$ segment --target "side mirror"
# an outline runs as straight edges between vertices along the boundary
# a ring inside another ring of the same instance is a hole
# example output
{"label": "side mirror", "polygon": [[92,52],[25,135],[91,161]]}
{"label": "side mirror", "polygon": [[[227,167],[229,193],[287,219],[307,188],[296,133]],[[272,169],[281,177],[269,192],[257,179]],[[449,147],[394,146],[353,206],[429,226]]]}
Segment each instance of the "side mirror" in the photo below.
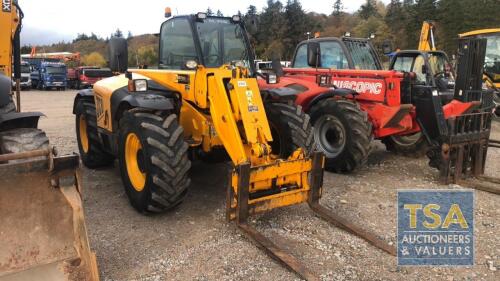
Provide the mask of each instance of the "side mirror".
{"label": "side mirror", "polygon": [[307,61],[309,66],[312,67],[316,67],[320,66],[321,63],[320,58],[321,58],[320,53],[320,44],[317,42],[308,42],[307,45]]}
{"label": "side mirror", "polygon": [[393,48],[392,47],[392,43],[389,41],[387,40],[382,43],[382,50],[384,55],[388,55],[388,54],[392,53]]}
{"label": "side mirror", "polygon": [[275,74],[279,77],[282,77],[284,74],[283,68],[279,59],[276,58],[272,60],[272,69]]}
{"label": "side mirror", "polygon": [[109,67],[112,72],[116,72],[123,73],[127,70],[128,66],[128,46],[126,38],[111,38],[109,41],[108,51],[109,63]]}

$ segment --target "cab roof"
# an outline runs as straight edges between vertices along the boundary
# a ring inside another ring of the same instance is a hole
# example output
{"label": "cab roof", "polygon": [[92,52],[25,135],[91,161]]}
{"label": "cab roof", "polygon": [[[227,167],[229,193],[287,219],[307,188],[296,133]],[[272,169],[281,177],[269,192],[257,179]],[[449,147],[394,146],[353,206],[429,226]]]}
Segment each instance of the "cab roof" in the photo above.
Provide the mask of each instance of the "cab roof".
{"label": "cab roof", "polygon": [[485,35],[493,33],[499,33],[500,35],[500,28],[492,28],[490,29],[482,29],[471,31],[465,33],[459,34],[459,38],[468,37],[480,35]]}

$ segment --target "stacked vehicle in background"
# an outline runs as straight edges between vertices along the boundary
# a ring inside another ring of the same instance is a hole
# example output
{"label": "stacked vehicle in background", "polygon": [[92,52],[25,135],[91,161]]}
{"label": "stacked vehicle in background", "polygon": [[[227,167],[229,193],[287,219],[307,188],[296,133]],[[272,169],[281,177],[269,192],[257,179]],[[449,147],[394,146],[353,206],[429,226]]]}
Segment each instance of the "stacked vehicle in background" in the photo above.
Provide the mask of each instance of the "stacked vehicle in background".
{"label": "stacked vehicle in background", "polygon": [[113,76],[113,74],[109,68],[101,68],[93,66],[81,66],[77,67],[68,69],[67,80],[68,88],[74,89],[91,88],[97,82],[105,78]]}
{"label": "stacked vehicle in background", "polygon": [[[32,85],[31,76],[31,66],[26,62],[22,61],[20,65],[20,81],[19,85],[21,90],[27,90],[31,89]],[[14,72],[12,75],[12,88],[15,89],[16,87],[16,80],[14,77]]]}
{"label": "stacked vehicle in background", "polygon": [[58,90],[65,90],[67,86],[67,69],[65,64],[60,62],[54,62],[42,60],[37,60],[32,62],[33,68],[34,69],[31,73],[32,87],[41,90],[55,89]]}

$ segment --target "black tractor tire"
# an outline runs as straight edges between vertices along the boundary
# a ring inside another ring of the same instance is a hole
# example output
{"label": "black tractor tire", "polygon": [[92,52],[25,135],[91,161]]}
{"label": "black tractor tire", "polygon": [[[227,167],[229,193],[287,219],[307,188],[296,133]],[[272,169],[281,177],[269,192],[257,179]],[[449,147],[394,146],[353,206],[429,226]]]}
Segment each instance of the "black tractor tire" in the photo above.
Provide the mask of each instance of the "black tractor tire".
{"label": "black tractor tire", "polygon": [[[0,133],[0,154],[18,153],[36,150],[47,149],[49,148],[49,140],[46,135],[44,131],[34,128],[19,128],[1,132]],[[13,160],[12,163],[22,162],[26,160]],[[32,160],[37,158],[31,158]]]}
{"label": "black tractor tire", "polygon": [[265,103],[265,108],[267,117],[271,130],[273,140],[270,144],[273,153],[284,159],[288,158],[293,152],[299,148],[303,149],[307,157],[312,153],[314,148],[313,133],[312,127],[310,123],[310,117],[302,111],[301,105],[299,106],[276,102],[278,103]]}
{"label": "black tractor tire", "polygon": [[401,155],[408,157],[420,157],[425,155],[428,149],[428,143],[425,137],[422,133],[419,132],[414,134],[406,136],[399,136],[395,135],[386,137],[381,140],[384,145],[386,146],[386,150]]}
{"label": "black tractor tire", "polygon": [[314,137],[318,150],[324,153],[326,158],[325,167],[327,171],[339,173],[349,173],[362,166],[366,163],[371,150],[371,142],[373,139],[372,124],[369,122],[367,113],[363,111],[357,103],[350,100],[329,98],[320,101],[311,108],[309,112],[314,129]]}
{"label": "black tractor tire", "polygon": [[145,214],[152,213],[160,213],[176,207],[185,199],[190,183],[190,179],[188,175],[191,165],[188,155],[188,144],[184,141],[183,128],[179,125],[176,114],[158,114],[132,109],[124,113],[120,121],[120,128],[118,140],[119,148],[120,172],[126,193],[133,207],[138,211]]}
{"label": "black tractor tire", "polygon": [[95,105],[92,100],[87,100],[81,99],[77,101],[75,109],[76,118],[75,119],[77,139],[78,147],[83,164],[87,167],[93,169],[113,165],[114,157],[103,150],[100,139],[98,134],[96,112]]}

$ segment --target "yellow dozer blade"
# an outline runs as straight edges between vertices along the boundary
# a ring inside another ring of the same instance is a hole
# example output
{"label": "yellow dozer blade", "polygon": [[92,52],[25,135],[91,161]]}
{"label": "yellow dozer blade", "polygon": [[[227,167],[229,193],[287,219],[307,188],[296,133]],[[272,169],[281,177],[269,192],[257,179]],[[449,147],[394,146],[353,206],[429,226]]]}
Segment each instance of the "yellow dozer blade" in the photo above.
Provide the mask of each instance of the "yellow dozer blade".
{"label": "yellow dozer blade", "polygon": [[[79,169],[79,155],[71,155],[53,158],[51,149],[20,153],[0,155],[0,163],[0,281],[36,280],[40,281],[71,280],[99,280],[95,255],[90,249],[83,215]],[[26,160],[35,157],[39,160]]]}

